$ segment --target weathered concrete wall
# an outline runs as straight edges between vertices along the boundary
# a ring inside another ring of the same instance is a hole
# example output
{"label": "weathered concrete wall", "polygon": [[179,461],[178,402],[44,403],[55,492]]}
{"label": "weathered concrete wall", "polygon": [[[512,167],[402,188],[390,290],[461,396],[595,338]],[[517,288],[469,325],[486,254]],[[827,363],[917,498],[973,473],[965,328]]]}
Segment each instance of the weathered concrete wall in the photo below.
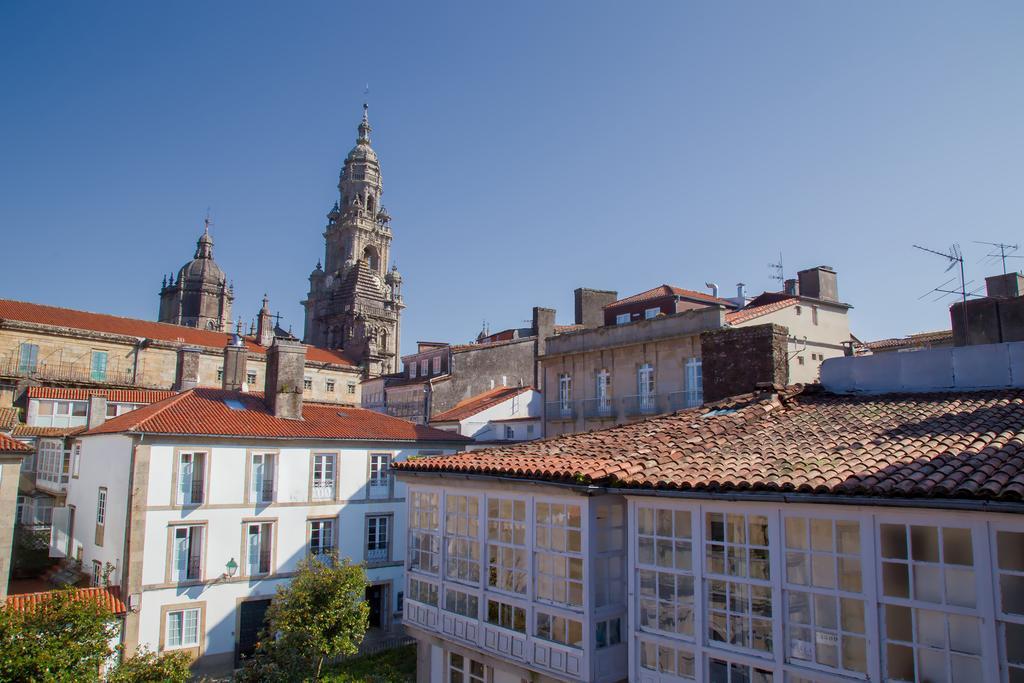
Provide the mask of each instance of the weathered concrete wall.
{"label": "weathered concrete wall", "polygon": [[630,324],[607,326],[563,334],[547,339],[544,355],[549,357],[561,354],[572,354],[595,350],[653,342],[670,337],[678,337],[696,334],[705,330],[720,328],[724,323],[725,310],[718,307],[703,307],[698,309],[656,319],[639,321]]}
{"label": "weathered concrete wall", "polygon": [[583,326],[588,329],[602,326],[605,321],[603,307],[612,303],[617,300],[617,292],[613,291],[578,288],[574,292],[575,324]]}
{"label": "weathered concrete wall", "polygon": [[1024,342],[1018,342],[916,350],[912,352],[879,354],[868,356],[835,358],[826,360],[821,369],[821,382],[828,390],[838,393],[870,393],[913,392],[1018,387],[1024,387]]}
{"label": "weathered concrete wall", "polygon": [[452,408],[459,402],[499,386],[531,386],[534,380],[534,338],[527,338],[474,349],[454,351],[452,355],[452,370],[450,379],[435,384],[432,391],[430,412],[434,415]]}
{"label": "weathered concrete wall", "polygon": [[752,392],[758,383],[767,382],[786,386],[789,381],[787,352],[789,335],[786,327],[774,324],[756,326],[715,330],[702,333],[700,339],[703,364],[703,386],[705,402],[713,402],[727,397]]}
{"label": "weathered concrete wall", "polygon": [[1000,298],[987,297],[953,304],[950,308],[950,316],[955,347],[981,344],[994,344],[1024,340],[1024,297]]}

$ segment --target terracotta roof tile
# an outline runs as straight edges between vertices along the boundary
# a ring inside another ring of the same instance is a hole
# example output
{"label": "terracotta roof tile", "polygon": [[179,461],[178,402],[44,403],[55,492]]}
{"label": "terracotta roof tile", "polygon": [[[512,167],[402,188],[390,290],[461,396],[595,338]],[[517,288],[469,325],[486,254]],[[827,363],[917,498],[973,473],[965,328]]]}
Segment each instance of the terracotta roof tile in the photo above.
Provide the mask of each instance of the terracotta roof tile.
{"label": "terracotta roof tile", "polygon": [[449,410],[432,417],[430,422],[439,422],[460,421],[501,403],[513,397],[532,390],[532,387],[498,387],[461,401]]}
{"label": "terracotta roof tile", "polygon": [[737,311],[733,311],[726,314],[726,323],[734,325],[745,322],[795,305],[799,303],[799,299],[795,297],[787,299],[784,299],[761,305],[747,307]]}
{"label": "terracotta roof tile", "polygon": [[707,491],[751,490],[935,498],[978,498],[1024,502],[1024,390],[1009,390],[963,393],[850,396],[798,390],[771,400],[738,399],[719,410],[693,409],[600,431],[573,434],[506,447],[417,460],[394,465],[403,470],[461,472],[630,487]]}
{"label": "terracotta roof tile", "polygon": [[54,427],[32,426],[21,424],[17,424],[12,430],[11,435],[17,437],[64,437],[76,435],[84,432],[86,428],[84,426],[68,427]]}
{"label": "terracotta roof tile", "polygon": [[[109,586],[107,587],[91,587],[71,589],[75,600],[84,601],[94,601],[105,607],[117,616],[124,616],[127,612],[127,608],[121,597],[120,586]],[[6,599],[6,607],[19,611],[26,611],[34,609],[52,598],[57,591],[45,591],[41,592],[9,595]]]}
{"label": "terracotta roof tile", "polygon": [[937,331],[913,334],[898,338],[891,338],[867,342],[862,345],[870,350],[901,348],[910,348],[920,346],[925,346],[944,343],[952,343],[952,330]]}
{"label": "terracotta roof tile", "polygon": [[0,434],[0,453],[30,453],[34,451],[33,448],[23,443],[4,434]]}
{"label": "terracotta roof tile", "polygon": [[[226,333],[156,322],[17,301],[0,299],[0,320],[12,320],[56,327],[79,329],[118,335],[148,338],[168,342],[174,342],[220,349],[226,346],[232,335]],[[307,346],[307,361],[349,366],[356,365],[343,352],[315,347]],[[247,336],[244,341],[250,352],[265,353],[266,349]]]}
{"label": "terracotta roof tile", "polygon": [[622,305],[633,304],[668,296],[679,296],[712,304],[717,304],[735,309],[736,303],[698,291],[684,289],[670,285],[664,284],[651,289],[616,301],[605,306],[606,309]]}
{"label": "terracotta roof tile", "polygon": [[109,402],[120,403],[135,403],[146,404],[163,400],[178,393],[170,390],[126,389],[106,389],[51,387],[34,386],[27,389],[26,394],[29,399],[87,400],[92,396],[104,396]]}
{"label": "terracotta roof tile", "polygon": [[[274,417],[264,402],[262,392],[241,392],[204,388],[196,388],[114,418],[89,431],[88,435],[118,433],[177,434],[215,436],[235,436],[259,438],[304,438],[315,439],[466,442],[468,438],[360,408],[304,403],[302,420],[289,420]],[[237,402],[241,409],[232,409],[225,400]]]}
{"label": "terracotta roof tile", "polygon": [[15,407],[8,407],[4,408],[0,408],[0,430],[10,430],[18,423],[19,409]]}

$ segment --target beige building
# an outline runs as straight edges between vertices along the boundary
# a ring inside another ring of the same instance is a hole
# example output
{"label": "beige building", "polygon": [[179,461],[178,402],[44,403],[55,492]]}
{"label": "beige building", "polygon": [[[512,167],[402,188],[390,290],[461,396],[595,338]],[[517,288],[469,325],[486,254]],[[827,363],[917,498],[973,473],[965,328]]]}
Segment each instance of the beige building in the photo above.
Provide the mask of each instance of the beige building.
{"label": "beige building", "polygon": [[767,292],[749,300],[741,296],[731,299],[665,285],[616,301],[614,292],[576,291],[576,321],[582,328],[547,339],[539,359],[545,392],[545,436],[598,429],[702,404],[704,399],[701,334],[719,329],[748,327],[775,324],[787,329],[788,383],[809,383],[817,381],[820,364],[826,359],[844,355],[851,342],[846,311],[851,307],[837,300],[836,273],[825,265],[798,272],[798,278],[787,281],[784,292]]}
{"label": "beige building", "polygon": [[[21,396],[28,385],[67,386],[109,388],[175,389],[196,386],[220,386],[223,369],[223,349],[234,336],[228,333],[9,300],[0,300],[0,406],[10,406]],[[358,405],[361,370],[342,350],[330,350],[309,346],[307,350],[303,396],[305,400]],[[263,387],[266,349],[274,336],[261,329],[255,335],[242,338],[248,354],[246,385],[254,387]],[[259,319],[264,325],[269,324],[269,315],[264,308]]]}

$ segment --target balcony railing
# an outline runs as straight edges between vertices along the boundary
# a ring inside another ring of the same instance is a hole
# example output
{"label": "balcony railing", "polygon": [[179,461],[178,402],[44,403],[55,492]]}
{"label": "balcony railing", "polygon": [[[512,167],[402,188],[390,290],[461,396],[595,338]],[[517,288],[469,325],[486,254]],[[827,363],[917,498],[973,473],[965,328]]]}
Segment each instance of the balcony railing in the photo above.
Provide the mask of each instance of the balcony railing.
{"label": "balcony railing", "polygon": [[19,358],[1,358],[0,363],[0,375],[11,377],[28,377],[40,380],[71,382],[87,382],[122,385],[135,385],[134,371],[109,367],[102,373],[94,373],[90,364],[74,363],[60,361],[52,362],[43,361],[32,365],[21,363]]}
{"label": "balcony railing", "polygon": [[669,401],[669,408],[673,411],[696,407],[702,405],[702,394],[698,392],[681,391],[677,392],[673,392],[668,395]]}
{"label": "balcony railing", "polygon": [[662,395],[658,394],[638,394],[640,395],[627,396],[623,398],[624,411],[627,416],[639,416],[654,415],[661,412],[660,407]]}
{"label": "balcony railing", "polygon": [[614,418],[616,415],[616,407],[611,397],[587,399],[583,400],[583,413],[586,418]]}
{"label": "balcony railing", "polygon": [[568,420],[575,419],[576,415],[576,407],[574,402],[570,401],[555,401],[546,403],[545,415],[547,420]]}
{"label": "balcony railing", "polygon": [[312,492],[314,500],[332,500],[334,497],[334,483],[333,479],[326,479],[317,481],[314,483]]}
{"label": "balcony railing", "polygon": [[382,548],[378,548],[368,549],[366,555],[366,561],[369,563],[375,563],[386,562],[388,559],[388,549],[386,546]]}

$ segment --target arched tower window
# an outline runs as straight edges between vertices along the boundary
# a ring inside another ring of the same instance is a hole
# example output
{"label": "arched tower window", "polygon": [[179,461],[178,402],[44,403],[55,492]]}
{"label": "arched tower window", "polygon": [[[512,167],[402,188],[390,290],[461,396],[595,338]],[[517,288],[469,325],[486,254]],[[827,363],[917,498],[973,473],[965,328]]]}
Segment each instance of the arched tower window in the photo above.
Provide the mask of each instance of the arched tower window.
{"label": "arched tower window", "polygon": [[376,248],[372,244],[365,247],[363,254],[363,259],[366,260],[371,270],[375,271],[379,271],[379,256]]}
{"label": "arched tower window", "polygon": [[367,201],[366,206],[368,211],[372,213],[374,210],[374,199],[372,195],[367,195]]}

